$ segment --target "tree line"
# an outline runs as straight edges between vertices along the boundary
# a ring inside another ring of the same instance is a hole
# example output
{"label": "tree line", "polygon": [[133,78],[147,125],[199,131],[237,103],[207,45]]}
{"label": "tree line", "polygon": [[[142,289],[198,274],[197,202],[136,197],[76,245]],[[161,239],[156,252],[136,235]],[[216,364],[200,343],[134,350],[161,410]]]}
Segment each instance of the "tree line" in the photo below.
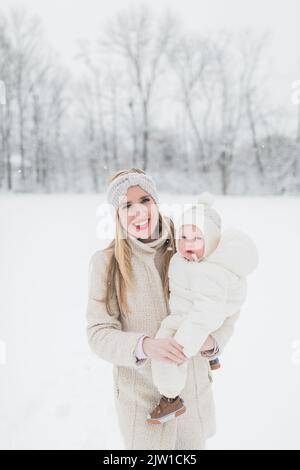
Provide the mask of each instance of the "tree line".
{"label": "tree line", "polygon": [[186,31],[180,19],[168,9],[159,16],[148,6],[142,5],[121,10],[100,28],[95,41],[79,40],[74,61],[75,72],[64,64],[45,38],[42,22],[23,9],[13,10],[8,15],[0,14],[0,81],[4,100],[0,101],[0,190],[16,192],[103,191],[106,178],[115,170],[130,166],[141,167],[155,176],[162,191],[198,191],[205,189],[224,194],[295,194],[300,192],[300,105],[295,103],[295,133],[286,128],[284,120],[285,107],[274,106],[270,89],[268,46],[272,38],[267,34],[218,32],[209,34]]}

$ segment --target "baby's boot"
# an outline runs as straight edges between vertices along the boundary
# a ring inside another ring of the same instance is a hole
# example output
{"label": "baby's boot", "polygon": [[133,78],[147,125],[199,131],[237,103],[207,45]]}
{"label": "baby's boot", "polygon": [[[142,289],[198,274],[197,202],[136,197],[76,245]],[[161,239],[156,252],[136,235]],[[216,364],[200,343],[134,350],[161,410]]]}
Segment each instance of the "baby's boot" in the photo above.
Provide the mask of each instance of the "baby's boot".
{"label": "baby's boot", "polygon": [[216,370],[220,368],[221,366],[220,362],[218,358],[213,359],[215,360],[211,360],[209,361],[211,370]]}
{"label": "baby's boot", "polygon": [[154,408],[150,414],[148,414],[146,422],[149,424],[162,424],[167,421],[169,421],[184,413],[187,410],[184,404],[184,400],[178,396],[174,398],[168,398],[162,395],[160,399],[159,404]]}

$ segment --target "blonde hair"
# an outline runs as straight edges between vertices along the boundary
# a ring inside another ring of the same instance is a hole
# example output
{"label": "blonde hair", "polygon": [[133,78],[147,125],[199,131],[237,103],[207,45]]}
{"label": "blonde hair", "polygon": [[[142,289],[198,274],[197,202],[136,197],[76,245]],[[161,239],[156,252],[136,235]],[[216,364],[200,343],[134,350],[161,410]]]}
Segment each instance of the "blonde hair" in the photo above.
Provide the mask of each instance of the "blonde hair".
{"label": "blonde hair", "polygon": [[[108,265],[106,284],[106,290],[103,301],[104,301],[108,312],[112,315],[112,311],[110,303],[115,290],[118,298],[121,313],[126,316],[130,314],[127,303],[126,296],[127,288],[133,286],[133,278],[131,260],[131,248],[126,236],[124,236],[124,230],[121,224],[118,212],[116,210],[116,234],[115,238],[105,250],[110,254]],[[176,250],[174,239],[174,225],[171,220],[167,221],[162,214],[158,211],[159,234],[161,232],[163,223],[167,225],[168,229],[168,235],[164,244],[162,267],[162,279],[164,298],[167,304],[169,297],[168,269],[170,260]],[[118,171],[113,176],[109,178],[109,183],[119,176],[134,172],[146,174],[143,170],[135,168],[131,168]]]}

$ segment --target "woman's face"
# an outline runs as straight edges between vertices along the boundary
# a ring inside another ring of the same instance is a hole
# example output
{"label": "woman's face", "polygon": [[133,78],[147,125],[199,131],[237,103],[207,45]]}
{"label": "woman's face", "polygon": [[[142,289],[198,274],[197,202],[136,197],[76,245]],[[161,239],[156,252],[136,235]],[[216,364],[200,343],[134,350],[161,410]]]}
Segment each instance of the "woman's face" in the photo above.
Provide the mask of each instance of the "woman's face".
{"label": "woman's face", "polygon": [[159,236],[156,229],[158,226],[158,209],[156,204],[152,197],[139,186],[137,185],[129,188],[126,195],[125,194],[119,206],[118,212],[121,224],[125,231],[135,237],[145,240],[156,238]]}

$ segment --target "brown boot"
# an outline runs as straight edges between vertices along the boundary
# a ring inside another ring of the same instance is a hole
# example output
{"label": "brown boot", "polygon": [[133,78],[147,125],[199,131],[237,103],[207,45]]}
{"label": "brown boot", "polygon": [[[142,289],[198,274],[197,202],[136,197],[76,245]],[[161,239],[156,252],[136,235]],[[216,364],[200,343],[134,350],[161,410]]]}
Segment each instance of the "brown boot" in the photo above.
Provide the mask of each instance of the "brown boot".
{"label": "brown boot", "polygon": [[221,366],[221,365],[218,358],[215,359],[210,361],[209,360],[210,365],[210,369],[212,370],[216,370],[220,368]]}
{"label": "brown boot", "polygon": [[162,424],[167,421],[171,420],[182,414],[187,410],[184,404],[184,400],[178,396],[176,399],[169,399],[164,396],[162,396],[159,403],[153,410],[150,414],[148,414],[146,422],[149,424]]}

